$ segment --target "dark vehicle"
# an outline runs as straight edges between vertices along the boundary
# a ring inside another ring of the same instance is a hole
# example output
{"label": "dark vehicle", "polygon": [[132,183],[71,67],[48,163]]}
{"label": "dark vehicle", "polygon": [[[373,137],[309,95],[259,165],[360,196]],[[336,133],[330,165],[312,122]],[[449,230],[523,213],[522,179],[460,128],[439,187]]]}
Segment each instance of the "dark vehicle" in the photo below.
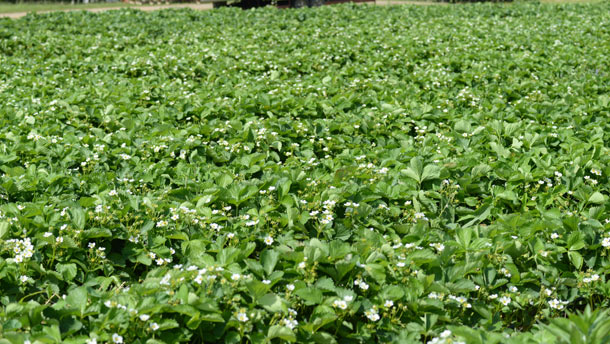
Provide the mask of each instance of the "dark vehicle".
{"label": "dark vehicle", "polygon": [[275,1],[267,0],[242,0],[238,2],[230,4],[226,1],[214,1],[213,4],[214,8],[229,6],[234,6],[246,9],[271,5],[274,5],[280,8],[293,8],[312,7],[349,2],[375,2],[375,0],[279,0]]}

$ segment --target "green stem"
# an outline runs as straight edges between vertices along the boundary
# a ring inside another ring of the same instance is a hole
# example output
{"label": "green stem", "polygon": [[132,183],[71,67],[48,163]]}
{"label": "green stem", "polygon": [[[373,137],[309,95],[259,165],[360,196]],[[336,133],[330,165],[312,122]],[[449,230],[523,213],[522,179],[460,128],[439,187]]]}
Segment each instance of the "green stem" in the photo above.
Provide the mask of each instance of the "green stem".
{"label": "green stem", "polygon": [[39,294],[46,292],[44,291],[46,290],[42,290],[35,292],[24,296],[24,297],[20,299],[19,303],[23,302],[26,298]]}

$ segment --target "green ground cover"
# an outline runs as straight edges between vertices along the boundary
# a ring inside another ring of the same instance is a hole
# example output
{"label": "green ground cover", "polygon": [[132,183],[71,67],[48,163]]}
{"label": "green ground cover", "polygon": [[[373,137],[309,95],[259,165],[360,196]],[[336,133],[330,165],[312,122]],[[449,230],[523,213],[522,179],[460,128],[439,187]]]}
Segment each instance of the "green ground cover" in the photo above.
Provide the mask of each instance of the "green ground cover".
{"label": "green ground cover", "polygon": [[391,6],[345,5],[299,10],[260,9],[248,11],[226,8],[212,11],[170,10],[147,13],[129,9],[102,13],[51,13],[0,22],[0,343],[162,343],[188,342],[265,343],[287,341],[326,343],[607,343],[610,324],[608,313],[610,226],[609,222],[610,128],[610,4],[590,5],[537,5]]}
{"label": "green ground cover", "polygon": [[32,12],[43,11],[72,10],[80,10],[98,8],[106,8],[125,7],[138,6],[115,1],[114,3],[99,3],[83,4],[57,3],[23,3],[19,4],[5,3],[0,3],[0,13]]}

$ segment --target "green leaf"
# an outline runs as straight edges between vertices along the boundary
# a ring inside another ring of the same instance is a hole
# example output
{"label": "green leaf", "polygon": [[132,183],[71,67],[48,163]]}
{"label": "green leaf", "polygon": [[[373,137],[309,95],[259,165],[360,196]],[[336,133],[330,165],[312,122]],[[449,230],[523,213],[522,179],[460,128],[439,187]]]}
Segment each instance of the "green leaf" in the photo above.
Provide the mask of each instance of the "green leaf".
{"label": "green leaf", "polygon": [[296,336],[292,330],[287,327],[278,325],[274,325],[269,328],[269,330],[267,336],[267,340],[272,340],[270,339],[278,338],[282,339],[286,341],[292,342],[296,341]]}
{"label": "green leaf", "polygon": [[261,262],[263,266],[263,269],[267,275],[268,277],[272,273],[274,268],[277,263],[280,256],[280,254],[278,251],[266,249],[261,255]]}
{"label": "green leaf", "polygon": [[598,204],[604,204],[605,202],[605,196],[599,192],[595,192],[589,197],[588,201],[589,203]]}
{"label": "green leaf", "polygon": [[99,238],[112,237],[112,233],[109,229],[105,228],[94,228],[87,230],[83,231],[83,237],[88,239]]}
{"label": "green leaf", "polygon": [[0,222],[0,239],[4,238],[4,237],[9,231],[9,224],[10,223],[4,221]]}
{"label": "green leaf", "polygon": [[586,244],[582,237],[582,233],[578,231],[576,232],[572,232],[568,238],[567,243],[568,250],[573,251],[577,251],[585,247],[587,245]]}
{"label": "green leaf", "polygon": [[82,208],[78,207],[72,209],[72,220],[75,227],[75,228],[80,229],[84,229],[86,220],[86,216],[84,211]]}
{"label": "green leaf", "polygon": [[88,293],[87,292],[86,287],[78,287],[70,291],[66,297],[66,303],[69,307],[79,309],[81,315],[84,314],[84,311],[87,306]]}
{"label": "green leaf", "polygon": [[270,293],[263,296],[258,299],[258,302],[262,307],[271,312],[278,312],[285,311],[286,307],[283,303],[281,298],[277,295],[272,293]]}
{"label": "green leaf", "polygon": [[579,270],[580,270],[583,264],[583,258],[581,254],[575,251],[568,251],[568,256],[573,265]]}
{"label": "green leaf", "polygon": [[223,174],[218,178],[217,183],[217,185],[224,188],[225,187],[231,184],[233,180],[233,177],[227,174]]}
{"label": "green leaf", "polygon": [[56,271],[62,275],[64,279],[64,281],[68,282],[72,281],[75,277],[77,273],[77,268],[76,264],[72,263],[68,263],[70,264],[57,264],[56,267]]}
{"label": "green leaf", "polygon": [[396,300],[397,300],[403,297],[404,293],[403,289],[401,287],[397,286],[387,286],[382,289],[380,295],[383,299]]}
{"label": "green leaf", "polygon": [[310,287],[304,287],[306,288],[302,288],[295,291],[295,294],[304,300],[306,305],[310,306],[312,305],[316,305],[322,303],[323,299],[323,295],[322,291],[316,288]]}

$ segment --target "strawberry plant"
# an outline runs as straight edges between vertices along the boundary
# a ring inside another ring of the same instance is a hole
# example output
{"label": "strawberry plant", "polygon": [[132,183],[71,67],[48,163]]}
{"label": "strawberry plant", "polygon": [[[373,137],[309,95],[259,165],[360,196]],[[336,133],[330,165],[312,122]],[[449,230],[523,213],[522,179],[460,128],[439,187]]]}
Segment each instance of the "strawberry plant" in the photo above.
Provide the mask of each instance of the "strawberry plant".
{"label": "strawberry plant", "polygon": [[295,10],[222,8],[214,11],[170,10],[146,13],[134,10],[32,14],[18,20],[0,21],[0,343],[173,343],[186,342],[267,343],[290,342],[325,343],[532,343],[571,342],[606,342],[610,237],[609,186],[610,77],[606,61],[610,60],[610,5],[547,5],[519,3],[506,6],[479,4],[459,6],[392,6],[344,5]]}

